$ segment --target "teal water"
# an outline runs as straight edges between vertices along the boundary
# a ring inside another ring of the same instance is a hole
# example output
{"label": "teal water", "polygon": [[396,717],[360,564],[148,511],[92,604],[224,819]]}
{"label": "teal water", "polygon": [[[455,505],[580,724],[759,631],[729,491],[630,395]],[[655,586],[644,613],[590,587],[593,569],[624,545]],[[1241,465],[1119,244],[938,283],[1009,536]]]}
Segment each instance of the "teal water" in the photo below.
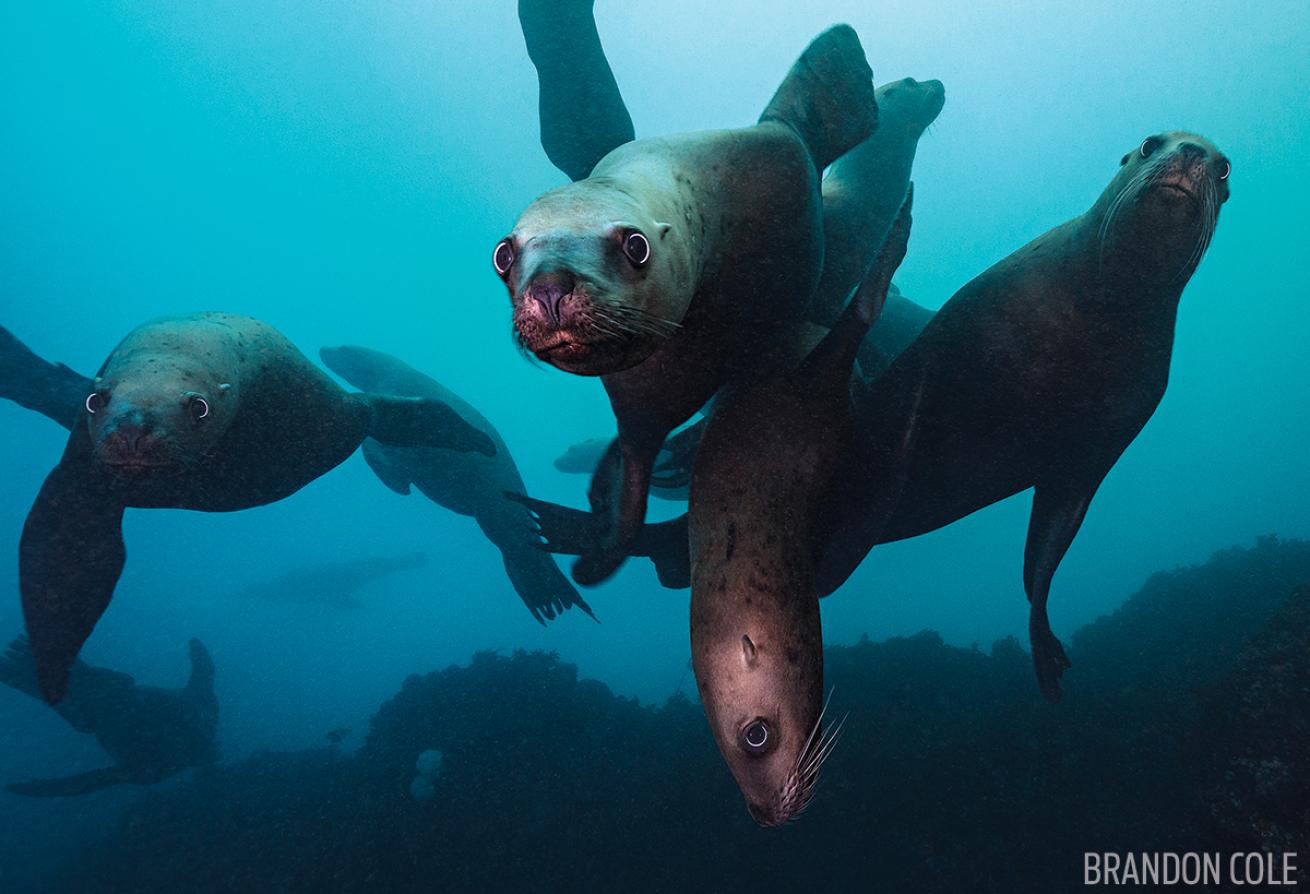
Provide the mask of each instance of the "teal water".
{"label": "teal water", "polygon": [[[550,462],[576,440],[611,433],[613,422],[599,384],[525,362],[510,338],[508,300],[490,265],[490,250],[533,196],[564,181],[538,146],[536,83],[511,2],[384,3],[237,1],[219,5],[154,2],[9,5],[0,11],[0,195],[0,321],[42,355],[90,374],[122,335],[150,316],[221,309],[267,320],[311,356],[322,345],[356,343],[396,354],[472,402],[501,430],[534,496],[582,506],[586,479],[557,473]],[[1153,132],[1182,127],[1208,136],[1233,160],[1232,191],[1212,246],[1183,297],[1169,391],[1157,413],[1108,478],[1054,584],[1051,621],[1061,636],[1117,606],[1145,576],[1266,533],[1310,537],[1305,445],[1310,438],[1310,279],[1305,272],[1310,6],[1294,0],[1244,10],[1230,4],[1011,3],[992,8],[950,3],[756,2],[628,4],[598,2],[597,24],[640,136],[751,123],[806,40],[836,20],[859,31],[878,83],[906,76],[945,82],[947,107],[918,147],[914,237],[897,282],[906,295],[934,309],[977,272],[1093,202],[1125,153]],[[171,685],[182,678],[188,636],[203,638],[218,662],[224,757],[320,744],[330,728],[367,729],[369,715],[410,674],[464,661],[477,649],[550,648],[620,693],[660,701],[680,686],[689,693],[686,592],[661,590],[648,564],[634,562],[588,598],[602,624],[573,611],[544,629],[533,622],[509,586],[496,553],[473,524],[420,498],[390,494],[357,456],[288,500],[257,510],[225,515],[168,511],[128,512],[129,562],[115,599],[85,650],[87,660]],[[876,549],[848,585],[823,604],[825,640],[838,644],[935,628],[952,644],[986,643],[1027,630],[1020,569],[1029,498],[1023,494],[931,535]],[[47,420],[1,402],[0,638],[19,633],[16,545],[27,508],[67,436]],[[345,612],[238,598],[241,589],[315,562],[418,551],[431,561],[365,594],[366,610]],[[29,699],[0,690],[0,780],[64,774],[100,764],[99,751]],[[142,793],[117,790],[74,803],[32,804],[1,793],[2,861],[106,820]]]}

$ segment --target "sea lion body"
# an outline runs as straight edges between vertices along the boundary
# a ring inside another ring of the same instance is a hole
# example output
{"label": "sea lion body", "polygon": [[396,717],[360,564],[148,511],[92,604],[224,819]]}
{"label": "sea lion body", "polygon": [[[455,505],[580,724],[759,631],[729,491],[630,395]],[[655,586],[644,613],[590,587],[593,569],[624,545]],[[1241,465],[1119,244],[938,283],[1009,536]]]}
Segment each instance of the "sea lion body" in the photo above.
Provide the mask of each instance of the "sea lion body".
{"label": "sea lion body", "polygon": [[857,37],[847,26],[825,31],[802,55],[754,127],[634,141],[612,150],[581,180],[545,194],[522,214],[512,233],[497,246],[493,260],[509,291],[519,341],[540,359],[575,374],[601,375],[618,423],[619,437],[597,468],[589,498],[605,533],[596,552],[580,557],[573,576],[582,583],[597,583],[615,571],[643,522],[652,464],[667,434],[697,411],[729,380],[767,370],[788,354],[773,349],[799,322],[818,281],[823,256],[819,170],[870,134],[877,116],[870,73]]}
{"label": "sea lion body", "polygon": [[391,446],[369,438],[362,447],[365,460],[387,487],[403,495],[416,488],[432,501],[456,513],[474,518],[485,535],[501,552],[508,577],[534,618],[542,624],[575,605],[592,616],[591,609],[556,565],[554,558],[540,549],[532,516],[525,508],[505,499],[505,492],[520,492],[525,485],[510,451],[494,426],[474,407],[433,379],[391,355],[362,347],[344,346],[320,349],[320,356],[326,366],[354,386],[373,393],[438,399],[456,411],[471,426],[484,433],[497,447],[493,456],[422,446]]}
{"label": "sea lion body", "polygon": [[[190,640],[191,675],[185,687],[174,689],[137,685],[130,675],[74,661],[68,695],[55,709],[77,732],[93,735],[112,760],[114,765],[64,778],[36,780],[7,786],[12,793],[34,797],[75,796],[119,784],[151,785],[161,781],[187,768],[212,763],[217,759],[218,703],[214,690],[214,668],[211,656],[199,640]],[[41,695],[27,641],[19,637],[0,658],[0,682],[38,699]]]}
{"label": "sea lion body", "polygon": [[816,579],[815,535],[835,476],[852,444],[853,426],[850,386],[859,345],[882,305],[892,274],[904,256],[910,225],[908,202],[873,271],[834,328],[797,367],[727,389],[715,403],[696,457],[689,511],[692,661],[707,717],[719,747],[745,797],[751,816],[764,825],[778,825],[797,815],[811,798],[820,768],[835,739],[822,729],[822,640]]}
{"label": "sea lion body", "polygon": [[48,476],[26,520],[20,544],[19,569],[24,612],[42,691],[52,703],[61,697],[72,662],[110,599],[126,558],[120,523],[125,508],[178,508],[225,513],[259,506],[287,497],[345,459],[369,435],[398,444],[424,444],[495,453],[494,443],[439,400],[346,393],[272,328],[253,319],[229,314],[206,313],[155,320],[134,330],[113,351],[94,380],[60,462]]}

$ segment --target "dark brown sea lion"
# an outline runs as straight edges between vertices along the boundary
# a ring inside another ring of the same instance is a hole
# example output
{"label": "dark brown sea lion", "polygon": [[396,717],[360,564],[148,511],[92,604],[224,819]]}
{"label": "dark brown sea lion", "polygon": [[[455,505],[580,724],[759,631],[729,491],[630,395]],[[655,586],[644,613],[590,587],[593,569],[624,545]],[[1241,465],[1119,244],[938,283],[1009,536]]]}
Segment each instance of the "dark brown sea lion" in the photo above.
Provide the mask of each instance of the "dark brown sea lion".
{"label": "dark brown sea lion", "polygon": [[[1171,132],[1150,137],[1122,159],[1120,170],[1086,213],[1050,231],[987,270],[956,293],[884,375],[857,389],[858,447],[841,473],[821,530],[819,592],[828,594],[844,583],[873,545],[925,534],[1027,488],[1036,488],[1025,552],[1024,583],[1031,605],[1029,627],[1036,673],[1044,696],[1055,701],[1067,657],[1049,627],[1047,604],[1051,580],[1103,478],[1155,411],[1167,384],[1179,298],[1213,236],[1220,207],[1228,199],[1230,162],[1211,142],[1194,134]],[[687,585],[685,517],[644,529],[633,551],[653,558],[666,585]],[[582,549],[595,534],[585,513],[531,500],[551,549],[567,553]],[[911,431],[914,439],[903,468],[885,468],[876,458]],[[889,485],[904,480],[902,496],[887,518],[874,510]],[[919,381],[924,381],[922,400],[910,400]]]}
{"label": "dark brown sea lion", "polygon": [[811,799],[821,766],[836,740],[837,728],[822,730],[822,642],[816,581],[816,531],[837,473],[850,450],[854,428],[850,388],[858,348],[884,299],[892,274],[904,256],[910,225],[908,198],[873,271],[831,331],[797,368],[727,389],[715,402],[695,463],[689,512],[692,660],[703,705],[719,749],[737,781],[753,819],[765,826],[779,825],[798,814]]}
{"label": "dark brown sea lion", "polygon": [[420,444],[495,454],[495,444],[442,401],[346,393],[273,328],[245,316],[207,313],[153,320],[130,333],[107,358],[84,401],[83,419],[74,425],[62,459],[47,478],[27,518],[20,543],[19,573],[24,612],[41,692],[52,703],[63,697],[72,663],[111,598],[126,557],[120,525],[125,507],[236,511],[270,503],[290,495],[344,460],[368,437],[400,445]]}
{"label": "dark brown sea lion", "polygon": [[493,456],[436,447],[387,445],[373,439],[365,440],[362,450],[365,460],[387,487],[405,496],[413,486],[430,499],[453,512],[473,517],[487,538],[500,550],[508,578],[534,618],[542,624],[575,605],[594,618],[591,610],[550,556],[539,549],[534,521],[526,509],[503,499],[505,491],[519,491],[525,486],[510,451],[493,425],[476,409],[441,384],[393,356],[367,348],[344,346],[320,349],[320,357],[326,366],[353,386],[367,392],[439,400],[459,414],[466,423],[490,437],[496,448]]}
{"label": "dark brown sea lion", "polygon": [[[214,664],[208,651],[198,639],[189,640],[191,671],[187,684],[179,690],[137,685],[130,675],[73,661],[68,694],[54,710],[78,732],[94,735],[114,762],[113,766],[56,779],[40,779],[6,786],[11,793],[34,797],[75,796],[120,784],[152,785],[188,768],[213,763],[218,757],[217,735],[219,706],[214,689]],[[0,683],[36,698],[42,697],[27,640],[19,636],[0,659]]]}
{"label": "dark brown sea lion", "polygon": [[586,179],[544,194],[523,212],[511,233],[495,249],[493,260],[509,291],[518,339],[536,357],[572,373],[602,376],[618,423],[619,437],[598,468],[588,497],[605,533],[596,552],[580,557],[573,570],[578,582],[595,583],[610,575],[624,558],[643,521],[652,465],[667,434],[701,408],[725,382],[771,368],[784,358],[769,347],[797,326],[818,280],[823,252],[819,171],[870,134],[877,121],[871,74],[854,30],[842,25],[820,35],[797,61],[755,127],[630,142],[607,154]]}

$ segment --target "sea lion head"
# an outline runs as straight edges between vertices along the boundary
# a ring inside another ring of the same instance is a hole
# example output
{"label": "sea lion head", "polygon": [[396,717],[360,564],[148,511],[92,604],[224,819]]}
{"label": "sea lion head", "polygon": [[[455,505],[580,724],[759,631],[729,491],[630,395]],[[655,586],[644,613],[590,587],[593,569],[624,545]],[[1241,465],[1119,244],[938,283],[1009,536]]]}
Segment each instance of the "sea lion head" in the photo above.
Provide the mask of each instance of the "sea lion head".
{"label": "sea lion head", "polygon": [[1220,207],[1229,197],[1230,160],[1210,141],[1199,135],[1182,131],[1171,131],[1147,137],[1121,159],[1120,168],[1094,207],[1093,217],[1099,224],[1098,247],[1103,265],[1113,259],[1140,277],[1174,282],[1188,279],[1206,250],[1214,233]]}
{"label": "sea lion head", "polygon": [[917,140],[938,116],[944,107],[945,97],[944,86],[940,80],[918,81],[911,77],[885,84],[876,91],[879,114],[878,132],[885,134],[890,129],[901,129],[913,140]]}
{"label": "sea lion head", "polygon": [[760,826],[778,826],[797,816],[807,806],[813,794],[821,766],[831,752],[841,726],[823,729],[822,648],[818,630],[818,599],[806,599],[797,603],[807,615],[799,624],[777,623],[764,617],[731,619],[722,615],[711,624],[693,623],[693,665],[704,708],[717,744],[746,801],[748,812]]}
{"label": "sea lion head", "polygon": [[568,372],[584,375],[600,375],[630,368],[650,356],[679,326],[694,292],[687,257],[671,224],[656,221],[638,198],[600,178],[592,178],[546,193],[524,211],[511,234],[495,245],[492,263],[509,290],[517,341],[537,358]]}
{"label": "sea lion head", "polygon": [[94,381],[94,389],[85,399],[86,420],[97,460],[117,475],[132,479],[153,475],[182,473],[213,453],[236,413],[238,402],[238,382],[230,381],[197,358],[181,353],[134,350],[123,356],[115,355]]}

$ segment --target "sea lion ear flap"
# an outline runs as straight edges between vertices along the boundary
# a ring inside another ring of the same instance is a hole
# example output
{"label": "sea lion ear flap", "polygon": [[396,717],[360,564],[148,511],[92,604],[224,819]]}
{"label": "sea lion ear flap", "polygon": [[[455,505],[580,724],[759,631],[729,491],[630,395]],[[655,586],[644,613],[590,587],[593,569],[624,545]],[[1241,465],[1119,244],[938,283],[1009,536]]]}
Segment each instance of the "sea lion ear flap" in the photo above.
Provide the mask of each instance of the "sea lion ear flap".
{"label": "sea lion ear flap", "polygon": [[748,669],[752,669],[756,666],[758,659],[757,650],[753,642],[748,635],[743,634],[741,642],[742,644],[743,662]]}
{"label": "sea lion ear flap", "polygon": [[664,222],[657,222],[657,229],[661,240],[665,238],[672,229],[672,225]]}
{"label": "sea lion ear flap", "polygon": [[1131,152],[1125,154],[1121,159],[1120,166],[1125,166],[1132,154]]}

